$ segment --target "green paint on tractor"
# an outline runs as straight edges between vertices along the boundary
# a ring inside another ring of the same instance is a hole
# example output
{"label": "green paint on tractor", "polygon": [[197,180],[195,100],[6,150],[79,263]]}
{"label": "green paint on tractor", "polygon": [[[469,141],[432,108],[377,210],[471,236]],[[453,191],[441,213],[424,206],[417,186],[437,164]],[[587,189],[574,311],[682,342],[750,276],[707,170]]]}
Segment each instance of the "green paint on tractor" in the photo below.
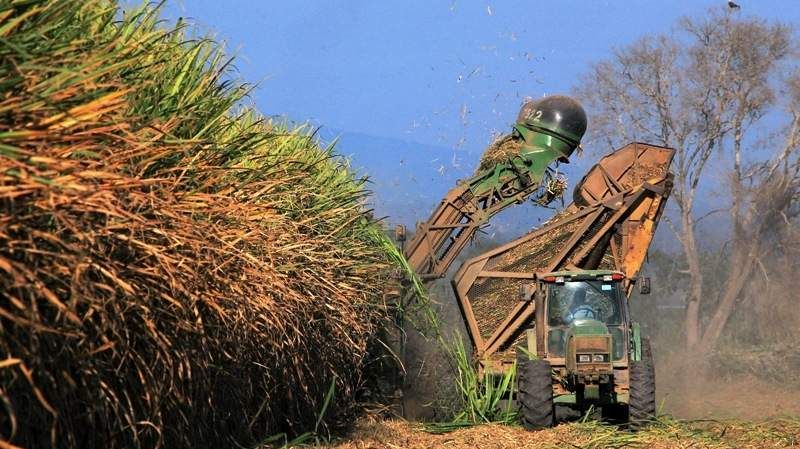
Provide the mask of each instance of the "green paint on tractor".
{"label": "green paint on tractor", "polygon": [[575,321],[570,325],[569,336],[602,335],[608,335],[608,328],[602,322],[592,319],[580,319]]}

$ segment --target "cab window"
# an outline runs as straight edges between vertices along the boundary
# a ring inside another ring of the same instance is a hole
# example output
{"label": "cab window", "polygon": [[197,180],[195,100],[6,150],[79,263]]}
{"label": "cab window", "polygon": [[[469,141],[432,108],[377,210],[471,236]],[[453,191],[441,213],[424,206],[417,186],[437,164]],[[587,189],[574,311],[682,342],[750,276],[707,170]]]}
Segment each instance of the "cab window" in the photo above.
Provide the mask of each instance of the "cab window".
{"label": "cab window", "polygon": [[618,293],[619,284],[592,280],[567,282],[560,284],[550,284],[548,299],[548,352],[555,357],[564,357],[566,345],[567,329],[573,321],[583,319],[592,319],[602,322],[607,325],[612,337],[612,360],[621,360],[624,356],[625,344],[620,301],[624,300],[624,296]]}
{"label": "cab window", "polygon": [[562,284],[551,284],[549,299],[549,326],[567,326],[577,319],[594,319],[608,325],[616,325],[621,323],[621,316],[616,286],[612,284],[594,280],[584,281],[566,282]]}

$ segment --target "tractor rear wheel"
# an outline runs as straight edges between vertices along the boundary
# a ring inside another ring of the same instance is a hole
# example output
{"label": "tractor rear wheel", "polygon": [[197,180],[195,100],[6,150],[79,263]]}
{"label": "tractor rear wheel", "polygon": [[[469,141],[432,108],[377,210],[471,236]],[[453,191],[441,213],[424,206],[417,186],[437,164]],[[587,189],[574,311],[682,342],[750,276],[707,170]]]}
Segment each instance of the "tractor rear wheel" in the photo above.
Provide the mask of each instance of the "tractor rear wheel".
{"label": "tractor rear wheel", "polygon": [[518,352],[517,357],[518,383],[518,399],[520,406],[521,420],[524,427],[529,430],[536,430],[553,426],[555,414],[554,410],[551,365],[547,360],[532,360],[525,354]]}
{"label": "tractor rear wheel", "polygon": [[629,381],[630,388],[629,395],[629,425],[631,429],[637,430],[646,424],[655,417],[656,411],[655,382],[655,375],[653,357],[649,339],[643,337],[642,342],[641,360],[637,361],[631,362],[630,366]]}

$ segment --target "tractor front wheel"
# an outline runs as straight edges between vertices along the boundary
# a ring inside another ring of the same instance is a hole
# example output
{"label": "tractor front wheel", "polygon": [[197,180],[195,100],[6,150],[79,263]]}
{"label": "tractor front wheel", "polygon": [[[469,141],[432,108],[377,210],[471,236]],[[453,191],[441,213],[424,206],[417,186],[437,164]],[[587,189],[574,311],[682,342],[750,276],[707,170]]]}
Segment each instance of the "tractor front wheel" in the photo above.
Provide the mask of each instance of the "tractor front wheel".
{"label": "tractor front wheel", "polygon": [[637,430],[645,425],[655,417],[656,411],[655,382],[655,375],[653,357],[649,339],[643,338],[642,341],[641,360],[631,362],[630,367],[629,379],[630,383],[629,398],[629,425],[631,429]]}
{"label": "tractor front wheel", "polygon": [[531,360],[528,355],[518,352],[517,357],[518,383],[518,399],[520,407],[522,425],[529,430],[536,430],[554,426],[554,411],[551,366],[547,360]]}

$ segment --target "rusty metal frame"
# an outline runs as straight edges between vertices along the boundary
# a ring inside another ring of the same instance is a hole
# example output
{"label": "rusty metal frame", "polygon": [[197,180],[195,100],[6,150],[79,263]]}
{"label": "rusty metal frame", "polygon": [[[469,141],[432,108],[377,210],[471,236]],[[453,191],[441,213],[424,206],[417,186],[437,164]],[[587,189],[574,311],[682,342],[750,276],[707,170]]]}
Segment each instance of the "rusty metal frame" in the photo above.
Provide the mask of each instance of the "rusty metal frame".
{"label": "rusty metal frame", "polygon": [[[624,272],[630,277],[636,276],[642,264],[671,188],[672,175],[667,171],[674,153],[671,149],[638,143],[632,143],[604,158],[581,180],[576,191],[576,200],[583,202],[592,201],[584,207],[572,203],[567,209],[569,215],[513,241],[465,262],[459,269],[452,282],[459,306],[478,359],[494,364],[490,358],[502,348],[507,346],[534,314],[536,305],[531,301],[519,301],[486,341],[482,336],[469,297],[469,290],[479,279],[496,278],[536,280],[537,273],[508,272],[484,269],[490,259],[576,220],[581,220],[580,226],[541,272],[555,271],[559,269],[592,269],[597,267],[587,265],[586,259],[604,240],[606,246],[610,246],[616,269]],[[637,164],[663,168],[663,174],[624,189]],[[619,251],[610,243],[616,234],[623,246]],[[589,232],[607,212],[611,213],[597,230]],[[625,293],[631,294],[630,283]]]}
{"label": "rusty metal frame", "polygon": [[468,184],[462,183],[450,190],[426,222],[419,224],[413,237],[404,248],[404,254],[410,265],[422,280],[442,278],[452,263],[473,237],[479,228],[485,224],[493,216],[510,205],[519,204],[542,188],[542,181],[548,174],[543,175],[542,179],[534,180],[529,173],[521,173],[512,170],[516,176],[504,179],[503,182],[477,195],[470,188]]}

